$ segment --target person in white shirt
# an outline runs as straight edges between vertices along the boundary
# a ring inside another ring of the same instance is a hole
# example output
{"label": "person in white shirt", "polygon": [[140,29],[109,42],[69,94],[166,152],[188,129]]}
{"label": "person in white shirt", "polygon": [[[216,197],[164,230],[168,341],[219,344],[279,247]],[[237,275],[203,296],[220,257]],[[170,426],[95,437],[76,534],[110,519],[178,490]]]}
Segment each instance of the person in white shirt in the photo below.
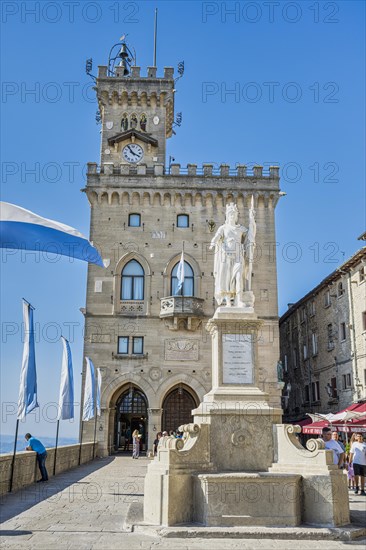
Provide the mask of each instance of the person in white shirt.
{"label": "person in white shirt", "polygon": [[344,454],[342,449],[338,442],[332,439],[332,432],[330,428],[326,427],[322,429],[322,438],[325,444],[325,450],[333,450],[333,460],[334,464],[341,468],[344,461]]}
{"label": "person in white shirt", "polygon": [[355,440],[352,445],[350,451],[350,463],[353,463],[353,467],[355,476],[356,488],[354,492],[356,494],[358,494],[360,488],[360,494],[364,496],[366,495],[365,490],[366,461],[366,443],[363,442],[363,437],[361,433],[356,434]]}

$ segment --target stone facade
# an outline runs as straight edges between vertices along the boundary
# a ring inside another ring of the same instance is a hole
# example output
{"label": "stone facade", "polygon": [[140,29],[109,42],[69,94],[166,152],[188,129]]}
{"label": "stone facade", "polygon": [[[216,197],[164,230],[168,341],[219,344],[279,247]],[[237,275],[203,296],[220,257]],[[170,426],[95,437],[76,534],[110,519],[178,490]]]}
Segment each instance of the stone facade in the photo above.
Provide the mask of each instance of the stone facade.
{"label": "stone facade", "polygon": [[[215,171],[210,163],[199,168],[193,163],[182,169],[178,163],[165,168],[165,139],[171,136],[174,111],[174,82],[172,69],[164,68],[164,77],[160,78],[149,69],[147,77],[140,77],[139,68],[132,68],[132,77],[107,76],[106,67],[100,67],[96,87],[102,121],[101,165],[89,162],[85,192],[91,205],[90,238],[99,249],[108,266],[105,270],[89,264],[85,316],[85,353],[102,372],[102,415],[98,422],[97,436],[102,453],[107,454],[124,445],[123,434],[127,426],[136,427],[141,420],[145,449],[150,449],[158,431],[170,425],[175,428],[192,420],[186,408],[195,409],[211,387],[211,341],[205,327],[215,310],[213,269],[214,251],[209,251],[209,244],[216,229],[224,222],[226,203],[235,201],[240,212],[239,223],[248,226],[248,208],[253,194],[257,222],[256,253],[252,280],[257,314],[262,323],[258,348],[258,357],[262,388],[269,396],[269,403],[278,407],[280,400],[280,389],[273,368],[279,357],[274,211],[279,197],[278,167],[273,167],[266,173],[259,165],[249,172],[244,164],[231,169],[225,164]],[[133,296],[122,295],[124,269],[133,260],[139,264],[143,278],[143,289]],[[172,272],[179,262],[183,248],[190,288],[183,297],[172,295]],[[139,127],[121,132],[121,119],[134,113],[147,115],[146,131]],[[145,151],[142,160],[133,164],[123,160],[123,151],[130,144],[137,144]],[[83,424],[83,441],[93,440],[94,422]],[[134,395],[141,407],[133,416]],[[137,225],[131,224],[131,215],[137,215]]]}
{"label": "stone facade", "polygon": [[283,406],[287,420],[300,420],[308,412],[321,413],[336,412],[345,408],[352,403],[366,398],[366,347],[365,343],[366,323],[365,303],[366,293],[366,247],[364,247],[295,304],[291,304],[288,311],[280,318],[280,352],[284,373]]}

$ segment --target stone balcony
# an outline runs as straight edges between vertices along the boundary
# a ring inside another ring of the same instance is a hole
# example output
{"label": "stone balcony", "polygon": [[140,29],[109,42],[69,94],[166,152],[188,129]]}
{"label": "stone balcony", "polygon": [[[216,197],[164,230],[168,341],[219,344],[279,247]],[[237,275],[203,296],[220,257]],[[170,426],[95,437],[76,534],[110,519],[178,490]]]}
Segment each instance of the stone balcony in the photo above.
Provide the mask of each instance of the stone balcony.
{"label": "stone balcony", "polygon": [[183,321],[185,322],[185,327],[189,330],[196,330],[200,323],[200,318],[204,317],[204,311],[203,307],[204,303],[203,299],[195,297],[171,296],[169,297],[161,298],[160,314],[160,318],[172,321],[170,326],[171,330],[177,330],[179,327],[179,323]]}

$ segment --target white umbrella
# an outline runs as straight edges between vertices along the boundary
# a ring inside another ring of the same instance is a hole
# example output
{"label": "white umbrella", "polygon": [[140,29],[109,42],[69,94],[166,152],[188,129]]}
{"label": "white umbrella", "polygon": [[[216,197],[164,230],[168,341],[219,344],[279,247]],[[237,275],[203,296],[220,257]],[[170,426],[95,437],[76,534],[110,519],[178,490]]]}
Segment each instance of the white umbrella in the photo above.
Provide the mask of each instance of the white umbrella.
{"label": "white umbrella", "polygon": [[366,412],[361,412],[347,411],[347,410],[335,414],[331,413],[326,414],[314,413],[305,413],[311,417],[312,421],[315,422],[325,420],[331,423],[342,421],[347,421],[355,418],[359,418],[365,416]]}

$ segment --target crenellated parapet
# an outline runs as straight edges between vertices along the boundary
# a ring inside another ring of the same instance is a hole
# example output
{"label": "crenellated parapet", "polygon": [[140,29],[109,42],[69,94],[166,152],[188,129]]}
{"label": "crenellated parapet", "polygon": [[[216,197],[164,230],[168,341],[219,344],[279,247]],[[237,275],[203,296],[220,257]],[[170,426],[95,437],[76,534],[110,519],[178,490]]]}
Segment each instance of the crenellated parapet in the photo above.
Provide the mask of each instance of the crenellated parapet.
{"label": "crenellated parapet", "polygon": [[121,163],[117,165],[112,162],[105,162],[101,165],[91,162],[87,164],[87,175],[101,175],[108,176],[112,175],[116,176],[121,175],[140,175],[138,176],[149,175],[160,176],[164,175],[165,177],[176,176],[194,177],[198,176],[218,178],[249,178],[253,182],[259,179],[272,180],[279,180],[279,166],[271,166],[265,169],[260,165],[248,166],[244,164],[238,164],[232,168],[228,164],[215,165],[211,163],[205,163],[200,167],[196,164],[188,164],[186,168],[177,163],[171,164],[169,169],[158,163],[151,166],[141,164],[134,166]]}

